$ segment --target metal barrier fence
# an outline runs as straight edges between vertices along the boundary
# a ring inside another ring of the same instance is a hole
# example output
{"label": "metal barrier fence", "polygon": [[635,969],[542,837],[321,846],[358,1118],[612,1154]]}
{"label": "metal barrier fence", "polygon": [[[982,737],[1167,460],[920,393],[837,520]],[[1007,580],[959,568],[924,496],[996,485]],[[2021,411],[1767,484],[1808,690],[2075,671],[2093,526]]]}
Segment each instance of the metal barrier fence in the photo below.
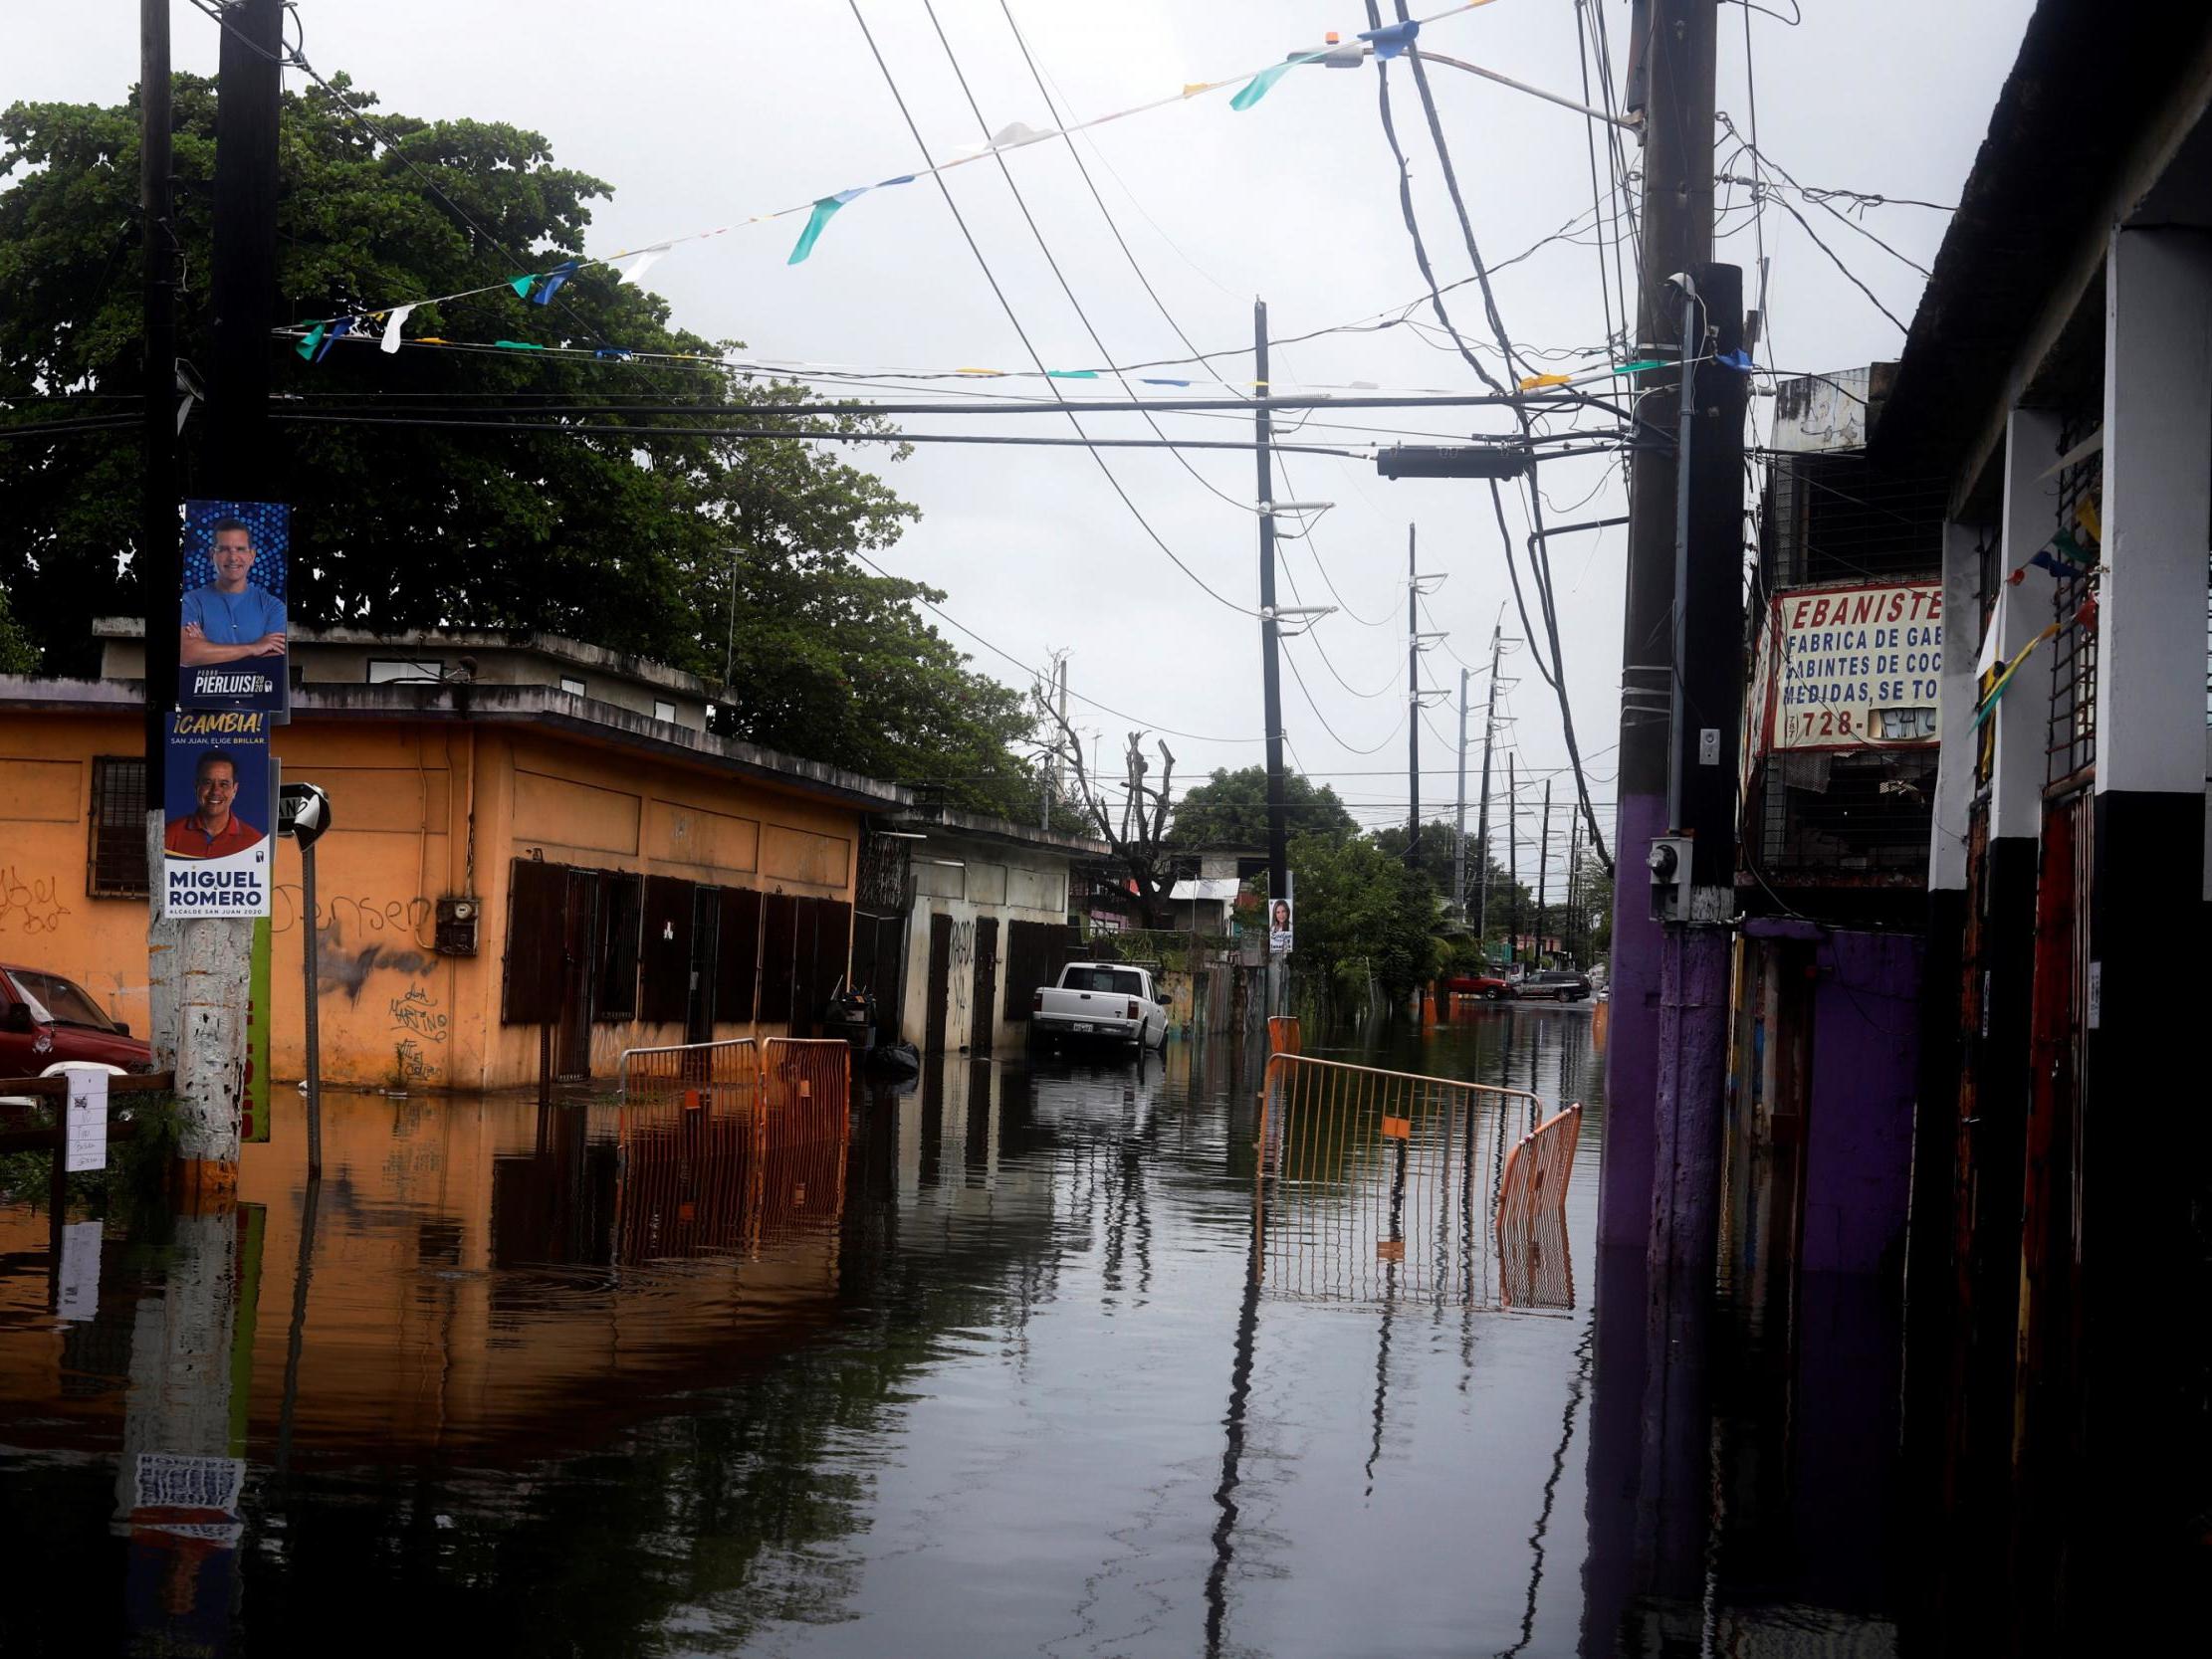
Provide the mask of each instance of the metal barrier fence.
{"label": "metal barrier fence", "polygon": [[758,1041],[752,1038],[624,1050],[617,1063],[618,1101],[674,1099],[686,1089],[705,1086],[759,1088],[763,1061]]}
{"label": "metal barrier fence", "polygon": [[1267,1021],[1270,1053],[1296,1055],[1302,1051],[1302,1037],[1300,1019],[1294,1015],[1270,1015]]}
{"label": "metal barrier fence", "polygon": [[1582,1108],[1578,1102],[1536,1127],[1516,1144],[1506,1158],[1499,1189],[1498,1225],[1521,1224],[1538,1213],[1563,1207],[1579,1141]]}
{"label": "metal barrier fence", "polygon": [[1496,1297],[1491,1214],[1515,1129],[1534,1123],[1541,1104],[1528,1092],[1278,1053],[1269,1060],[1260,1106],[1258,1190],[1261,1279],[1277,1294],[1328,1299],[1430,1301],[1488,1306]]}
{"label": "metal barrier fence", "polygon": [[1501,1177],[1496,1221],[1502,1304],[1508,1308],[1563,1310],[1574,1306],[1574,1286],[1563,1211],[1580,1137],[1582,1107],[1575,1103],[1539,1126],[1508,1153]]}

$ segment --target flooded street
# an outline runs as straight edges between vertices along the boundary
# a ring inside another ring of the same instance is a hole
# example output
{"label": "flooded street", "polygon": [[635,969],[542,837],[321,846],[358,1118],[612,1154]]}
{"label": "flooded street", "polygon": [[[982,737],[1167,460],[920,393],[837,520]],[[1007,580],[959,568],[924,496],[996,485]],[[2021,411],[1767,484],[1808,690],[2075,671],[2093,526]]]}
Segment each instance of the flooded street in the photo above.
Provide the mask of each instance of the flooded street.
{"label": "flooded street", "polygon": [[[630,1123],[607,1101],[539,1107],[532,1099],[332,1097],[311,1248],[299,1136],[248,1149],[235,1212],[106,1225],[90,1307],[57,1318],[47,1215],[20,1201],[0,1211],[0,1467],[11,1577],[69,1593],[12,1597],[0,1622],[6,1652],[386,1650],[436,1633],[439,1648],[521,1653],[1604,1653],[1643,1616],[1613,1607],[1587,1643],[1585,1599],[1604,1594],[1588,1501],[1594,1346],[1589,1305],[1604,1072],[1591,1009],[1518,1007],[1317,1055],[1521,1089],[1588,1110],[1566,1202],[1565,1259],[1496,1250],[1481,1212],[1366,1237],[1291,1228],[1254,1242],[1257,1049],[1175,1042],[1159,1057],[991,1065],[950,1057],[910,1092],[860,1098],[846,1139],[796,1144],[744,1167],[677,1124]],[[1529,1127],[1522,1102],[1495,1100],[1480,1144],[1503,1149]],[[1852,1653],[1892,1652],[1886,1622],[1850,1620]]]}

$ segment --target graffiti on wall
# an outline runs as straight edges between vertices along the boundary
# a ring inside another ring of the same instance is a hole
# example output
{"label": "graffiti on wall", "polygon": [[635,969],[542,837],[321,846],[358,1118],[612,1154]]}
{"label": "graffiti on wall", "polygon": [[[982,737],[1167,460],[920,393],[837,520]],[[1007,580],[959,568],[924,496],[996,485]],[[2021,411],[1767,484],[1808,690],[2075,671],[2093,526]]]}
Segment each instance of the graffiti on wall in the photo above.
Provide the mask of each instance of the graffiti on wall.
{"label": "graffiti on wall", "polygon": [[404,995],[390,999],[388,1006],[395,1030],[407,1032],[427,1042],[444,1044],[448,1035],[448,1018],[439,1008],[436,1000],[421,984],[411,984]]}
{"label": "graffiti on wall", "polygon": [[32,936],[57,933],[63,920],[71,914],[70,908],[59,902],[60,881],[58,877],[26,878],[18,865],[0,866],[0,933],[12,929]]}
{"label": "graffiti on wall", "polygon": [[[319,928],[341,922],[355,936],[368,935],[406,936],[420,942],[422,931],[434,922],[435,906],[426,898],[388,899],[343,894],[319,898],[315,920]],[[274,933],[283,933],[299,923],[303,900],[301,886],[294,884],[275,887],[272,899],[272,924]]]}
{"label": "graffiti on wall", "polygon": [[966,1010],[969,1002],[975,946],[976,926],[974,920],[956,921],[951,931],[951,966],[950,981],[956,1009]]}

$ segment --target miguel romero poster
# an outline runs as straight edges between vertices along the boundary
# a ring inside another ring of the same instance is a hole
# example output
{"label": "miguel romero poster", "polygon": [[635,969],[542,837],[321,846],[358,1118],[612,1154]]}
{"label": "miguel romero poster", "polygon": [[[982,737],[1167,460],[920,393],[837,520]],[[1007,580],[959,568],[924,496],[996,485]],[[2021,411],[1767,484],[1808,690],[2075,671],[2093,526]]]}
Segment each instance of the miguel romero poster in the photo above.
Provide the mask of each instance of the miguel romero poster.
{"label": "miguel romero poster", "polygon": [[250,710],[270,714],[282,725],[289,716],[289,660],[287,606],[289,508],[283,504],[208,500],[187,501],[183,536],[183,582],[180,611],[178,708],[192,710]]}
{"label": "miguel romero poster", "polygon": [[274,858],[271,832],[277,785],[268,746],[273,716],[253,711],[185,711],[169,715],[165,756],[164,841],[162,914],[168,918],[265,918],[270,916]]}

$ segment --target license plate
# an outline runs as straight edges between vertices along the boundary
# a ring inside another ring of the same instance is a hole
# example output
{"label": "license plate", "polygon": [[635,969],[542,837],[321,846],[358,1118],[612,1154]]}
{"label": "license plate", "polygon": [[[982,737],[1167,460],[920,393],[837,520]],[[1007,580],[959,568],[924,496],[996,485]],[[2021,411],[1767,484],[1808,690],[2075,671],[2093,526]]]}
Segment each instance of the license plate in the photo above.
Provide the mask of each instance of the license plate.
{"label": "license plate", "polygon": [[1071,1022],[1069,1028],[1071,1032],[1088,1034],[1095,1032],[1095,1025],[1090,1022]]}

